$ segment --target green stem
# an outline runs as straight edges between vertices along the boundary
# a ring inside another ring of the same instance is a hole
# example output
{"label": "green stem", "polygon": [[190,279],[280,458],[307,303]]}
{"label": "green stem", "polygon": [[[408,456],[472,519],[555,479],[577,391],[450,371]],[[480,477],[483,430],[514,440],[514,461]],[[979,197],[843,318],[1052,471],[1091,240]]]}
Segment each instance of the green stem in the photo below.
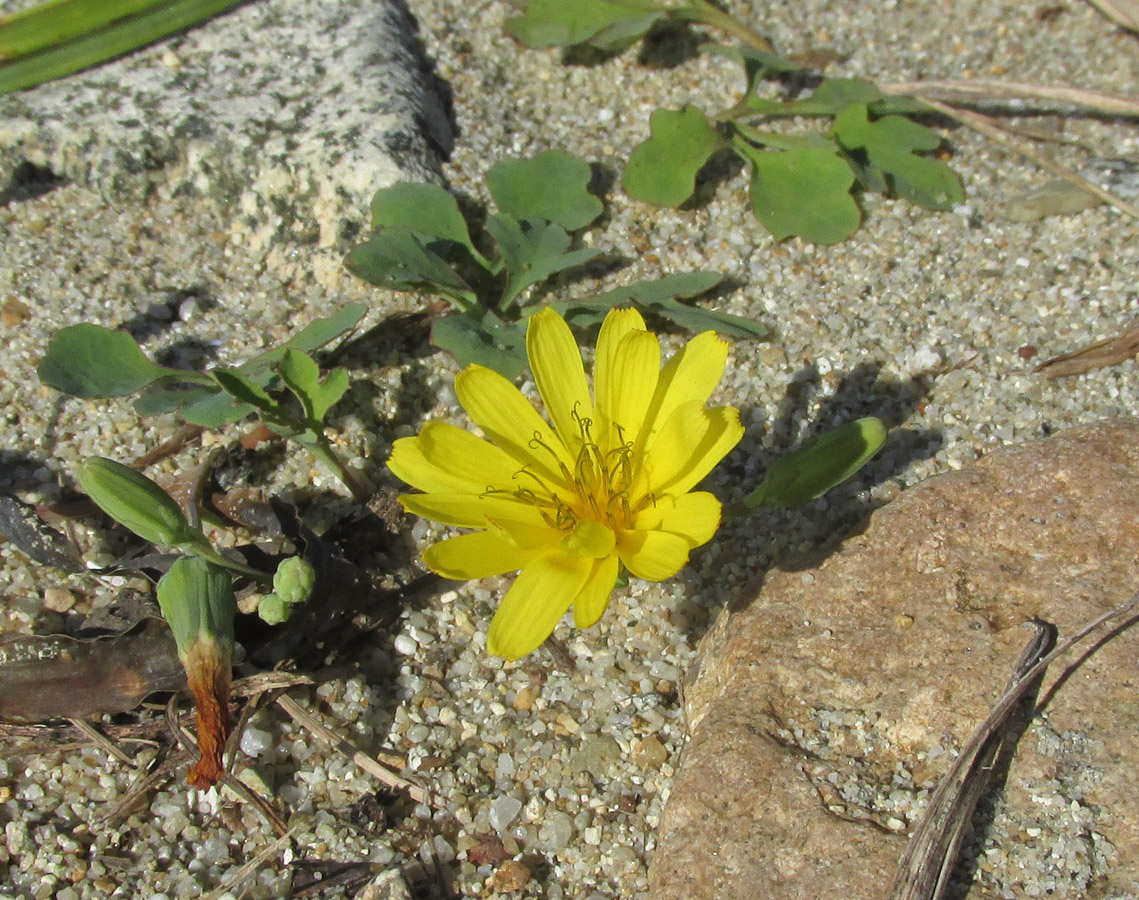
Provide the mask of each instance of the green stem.
{"label": "green stem", "polygon": [[724,31],[755,49],[769,53],[775,53],[773,45],[759,33],[737,18],[719,9],[707,0],[692,0],[691,5],[675,8],[669,8],[668,13],[673,18],[701,23]]}
{"label": "green stem", "polygon": [[262,584],[272,584],[272,576],[266,573],[233,560],[220,553],[209,541],[206,537],[199,532],[194,538],[178,545],[177,549],[189,554],[199,557],[235,573],[245,576]]}
{"label": "green stem", "polygon": [[349,491],[357,502],[365,505],[374,493],[371,487],[358,476],[344,463],[322,436],[317,443],[308,445],[314,454],[341,482]]}

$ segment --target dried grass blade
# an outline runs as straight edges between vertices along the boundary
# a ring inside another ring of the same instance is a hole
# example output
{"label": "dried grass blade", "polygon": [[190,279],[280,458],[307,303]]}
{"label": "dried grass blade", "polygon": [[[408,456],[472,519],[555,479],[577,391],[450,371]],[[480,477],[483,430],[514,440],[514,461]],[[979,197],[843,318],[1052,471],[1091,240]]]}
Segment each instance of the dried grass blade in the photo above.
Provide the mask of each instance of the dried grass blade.
{"label": "dried grass blade", "polygon": [[1139,355],[1139,321],[1133,323],[1120,334],[1112,338],[1094,342],[1069,353],[1056,356],[1044,361],[1033,370],[1049,379],[1080,374],[1100,368],[1118,364]]}

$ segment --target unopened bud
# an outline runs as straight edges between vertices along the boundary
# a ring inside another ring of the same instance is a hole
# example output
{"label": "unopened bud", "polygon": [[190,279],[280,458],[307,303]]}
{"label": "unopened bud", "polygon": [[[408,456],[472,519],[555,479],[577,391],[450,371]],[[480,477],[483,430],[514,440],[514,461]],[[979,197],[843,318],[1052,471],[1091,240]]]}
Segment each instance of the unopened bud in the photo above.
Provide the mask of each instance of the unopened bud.
{"label": "unopened bud", "polygon": [[177,503],[151,479],[132,468],[107,458],[93,457],[83,462],[78,474],[78,481],[83,489],[97,506],[114,519],[142,538],[153,543],[169,546],[201,543],[204,539],[200,532],[190,526]]}
{"label": "unopened bud", "polygon": [[273,576],[273,588],[283,603],[290,605],[306,601],[311,594],[316,581],[316,572],[313,566],[301,557],[290,557],[281,562]]}
{"label": "unopened bud", "polygon": [[223,750],[231,728],[229,703],[233,648],[233,633],[236,604],[230,574],[223,568],[199,557],[189,556],[178,559],[158,583],[157,592],[160,607],[173,632],[189,686],[195,701],[200,759],[188,774],[188,783],[203,789],[217,784],[224,775]]}
{"label": "unopened bud", "polygon": [[236,603],[230,574],[223,568],[199,557],[188,556],[179,558],[159,581],[157,587],[157,597],[162,613],[171,627],[181,656],[185,656],[195,644],[201,641],[213,641],[232,648]]}

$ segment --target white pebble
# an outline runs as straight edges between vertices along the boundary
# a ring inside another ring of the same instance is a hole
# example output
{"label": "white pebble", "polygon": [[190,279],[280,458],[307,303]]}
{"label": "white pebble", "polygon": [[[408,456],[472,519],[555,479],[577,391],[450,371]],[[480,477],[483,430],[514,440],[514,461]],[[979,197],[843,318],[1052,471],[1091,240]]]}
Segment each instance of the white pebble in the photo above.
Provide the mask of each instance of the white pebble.
{"label": "white pebble", "polygon": [[521,801],[508,795],[501,795],[493,801],[488,816],[491,827],[500,834],[508,828],[518,815],[523,805]]}

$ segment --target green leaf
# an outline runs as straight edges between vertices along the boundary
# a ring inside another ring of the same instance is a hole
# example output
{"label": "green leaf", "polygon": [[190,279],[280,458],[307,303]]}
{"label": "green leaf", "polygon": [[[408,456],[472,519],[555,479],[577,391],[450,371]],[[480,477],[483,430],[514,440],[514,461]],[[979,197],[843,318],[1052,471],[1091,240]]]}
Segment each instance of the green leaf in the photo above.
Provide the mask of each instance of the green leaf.
{"label": "green leaf", "polygon": [[752,509],[762,506],[798,506],[814,500],[855,474],[880,450],[885,441],[887,432],[885,425],[878,418],[866,417],[838,427],[822,434],[810,444],[779,459],[770,469],[761,485],[744,499],[744,505]]}
{"label": "green leaf", "polygon": [[[946,209],[963,201],[964,195],[960,180],[947,164],[916,154],[936,150],[941,144],[941,137],[924,126],[898,115],[888,115],[872,121],[865,105],[851,106],[837,117],[832,131],[842,147],[856,157],[864,157],[868,167],[882,172],[897,195],[927,209]],[[866,174],[869,183],[876,186],[882,179],[872,171]]]}
{"label": "green leaf", "polygon": [[[506,32],[528,48],[537,49],[559,46],[566,47],[589,42],[596,36],[600,37],[603,46],[621,34],[629,43],[646,32],[656,20],[664,17],[664,11],[651,0],[540,0],[528,0],[524,15],[507,20],[505,27]],[[608,29],[608,36],[600,34]]]}
{"label": "green leaf", "polygon": [[[155,364],[144,355],[133,338],[127,333],[87,323],[62,328],[54,335],[37,370],[42,382],[62,392],[85,399],[120,396],[133,393],[178,371]],[[191,378],[196,374],[188,373]]]}
{"label": "green leaf", "polygon": [[851,105],[863,105],[882,100],[883,96],[874,84],[861,79],[828,78],[823,80],[810,97],[788,102],[773,100],[752,96],[746,99],[747,107],[752,112],[772,117],[809,116],[836,116]]}
{"label": "green leaf", "polygon": [[348,372],[343,368],[337,368],[329,372],[325,379],[321,380],[319,367],[311,357],[301,351],[288,349],[278,367],[281,378],[301,403],[310,426],[318,431],[327,413],[341,398],[349,387]]}
{"label": "green leaf", "polygon": [[239,0],[154,0],[148,4],[134,0],[58,0],[34,7],[0,23],[0,59],[15,57],[0,67],[0,94],[21,90],[111,59],[179,31],[235,5]]}
{"label": "green leaf", "polygon": [[[142,416],[178,411],[186,422],[212,428],[235,422],[255,411],[256,407],[239,401],[216,387],[216,380],[205,374],[214,388],[194,387],[188,390],[155,385],[135,401],[136,412]],[[348,303],[331,315],[314,319],[290,339],[236,367],[235,371],[263,390],[268,390],[277,378],[271,367],[280,361],[290,349],[307,352],[317,350],[351,331],[368,310],[363,303]]]}
{"label": "green leaf", "polygon": [[502,308],[507,309],[514,305],[521,294],[529,287],[545,280],[557,272],[580,265],[596,257],[600,251],[590,248],[573,251],[569,250],[571,239],[565,230],[555,223],[542,220],[517,221],[507,216],[494,214],[488,217],[485,226],[497,243],[507,275],[507,282],[503,293]]}
{"label": "green leaf", "polygon": [[716,310],[685,304],[673,299],[664,299],[644,306],[650,311],[692,332],[715,331],[725,337],[761,339],[768,337],[770,332],[766,326],[748,318]]}
{"label": "green leaf", "polygon": [[818,244],[833,244],[847,237],[857,229],[860,221],[860,210],[849,192],[856,178],[849,165],[834,150],[819,148],[785,151],[768,151],[736,145],[742,148],[754,167],[750,192],[754,214],[778,240],[794,235]]}
{"label": "green leaf", "polygon": [[528,159],[511,158],[502,160],[491,167],[486,176],[488,188],[500,212],[520,221],[543,219],[557,224],[571,232],[585,228],[604,212],[603,202],[587,190],[592,176],[589,164],[564,150],[548,150]]}
{"label": "green leaf", "polygon": [[604,28],[592,36],[587,44],[608,55],[619,53],[645,36],[656,22],[663,20],[665,16],[659,10],[634,17],[623,19]]}
{"label": "green leaf", "polygon": [[484,267],[490,267],[472,243],[467,224],[453,195],[440,186],[424,183],[402,182],[377,191],[372,200],[372,224],[374,229],[398,227],[411,231],[428,239],[448,241],[461,245]]}
{"label": "green leaf", "polygon": [[276,363],[289,348],[307,352],[321,348],[353,330],[369,309],[364,303],[348,303],[329,316],[315,318],[295,335],[278,347],[265,352],[239,367],[247,374],[253,370],[270,366]]}
{"label": "green leaf", "polygon": [[450,267],[446,261],[428,247],[421,238],[404,228],[390,227],[373,233],[367,241],[354,247],[346,256],[345,264],[353,274],[374,285],[399,291],[418,291],[441,294],[461,309],[477,304],[477,297],[466,282]]}
{"label": "green leaf", "polygon": [[462,366],[476,363],[493,369],[508,378],[514,378],[526,368],[525,327],[522,323],[502,321],[490,311],[479,309],[447,316],[437,321],[432,330],[432,343],[451,353]]}
{"label": "green leaf", "polygon": [[158,602],[164,617],[171,627],[180,655],[184,656],[198,641],[214,641],[230,647],[234,640],[234,622],[237,610],[230,574],[222,567],[199,557],[189,556],[176,560],[167,573],[159,580],[156,591]]}
{"label": "green leaf", "polygon": [[664,206],[680,206],[694,193],[697,174],[715,152],[727,144],[700,109],[691,104],[678,111],[659,109],[650,115],[650,137],[634,149],[625,167],[622,184],[628,194],[638,200]]}
{"label": "green leaf", "polygon": [[704,45],[702,49],[724,57],[741,65],[745,72],[747,83],[746,92],[750,95],[756,90],[760,82],[771,75],[804,71],[810,67],[777,54],[744,45],[737,46],[716,44]]}
{"label": "green leaf", "polygon": [[770,331],[762,324],[743,317],[681,303],[678,298],[686,299],[700,296],[713,288],[723,280],[719,273],[707,271],[696,271],[670,275],[656,281],[638,283],[609,291],[594,297],[548,304],[569,322],[577,327],[588,327],[602,322],[611,308],[634,306],[644,313],[657,315],[691,331],[714,330],[725,336],[741,338],[765,338]]}
{"label": "green leaf", "polygon": [[[183,399],[179,404],[181,417],[189,423],[208,428],[214,428],[240,420],[255,411],[254,407],[236,400],[225,392],[218,391],[203,396],[192,393],[187,396],[201,396],[198,400]],[[137,400],[135,406],[140,415],[146,415],[142,410],[142,402],[151,392]]]}
{"label": "green leaf", "polygon": [[282,436],[297,437],[305,430],[306,423],[300,422],[293,416],[257,382],[236,369],[215,368],[210,373],[220,387],[236,401],[257,411],[264,422]]}

